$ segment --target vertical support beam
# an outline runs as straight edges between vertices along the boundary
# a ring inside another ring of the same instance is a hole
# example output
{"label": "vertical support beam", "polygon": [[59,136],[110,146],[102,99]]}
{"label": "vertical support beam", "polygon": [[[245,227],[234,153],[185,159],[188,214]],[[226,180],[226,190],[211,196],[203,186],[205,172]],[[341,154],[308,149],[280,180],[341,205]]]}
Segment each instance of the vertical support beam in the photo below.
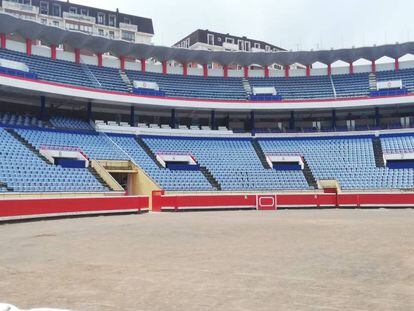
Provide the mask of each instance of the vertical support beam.
{"label": "vertical support beam", "polygon": [[211,111],[210,126],[212,130],[215,130],[216,128],[216,118],[215,111],[213,110]]}
{"label": "vertical support beam", "polygon": [[230,129],[230,117],[228,113],[225,119],[225,126],[228,128],[226,129]]}
{"label": "vertical support beam", "polygon": [[381,123],[381,117],[379,107],[375,107],[375,125],[376,127],[380,127]]}
{"label": "vertical support beam", "polygon": [[173,129],[177,128],[176,127],[176,113],[175,109],[172,109],[171,112],[171,120],[170,127]]}
{"label": "vertical support beam", "polygon": [[328,76],[331,76],[332,72],[332,65],[330,64],[328,64],[327,72]]}
{"label": "vertical support beam", "polygon": [[254,134],[255,132],[255,112],[253,109],[250,113],[250,121],[251,133]]}
{"label": "vertical support beam", "polygon": [[224,74],[224,78],[228,78],[229,69],[228,65],[224,65],[223,70]]}
{"label": "vertical support beam", "polygon": [[74,50],[75,54],[75,63],[80,64],[80,49],[76,49]]}
{"label": "vertical support beam", "polygon": [[209,65],[205,64],[203,66],[203,73],[204,77],[208,77],[208,66]]}
{"label": "vertical support beam", "polygon": [[285,72],[285,77],[288,78],[289,76],[290,66],[288,65],[287,64],[284,68]]}
{"label": "vertical support beam", "polygon": [[264,74],[265,78],[269,78],[270,75],[269,66],[265,66],[264,69]]}
{"label": "vertical support beam", "polygon": [[141,65],[141,70],[144,74],[146,71],[146,59],[142,58],[140,61]]}
{"label": "vertical support beam", "polygon": [[162,61],[162,72],[165,76],[167,73],[167,61]]}
{"label": "vertical support beam", "polygon": [[306,76],[309,77],[310,77],[311,73],[311,66],[310,65],[306,65]]}
{"label": "vertical support beam", "polygon": [[294,130],[295,128],[295,112],[293,111],[291,111],[290,116],[289,124],[289,128],[290,130]]}
{"label": "vertical support beam", "polygon": [[56,60],[57,56],[57,46],[55,44],[51,44],[50,48],[51,50],[51,59]]}
{"label": "vertical support beam", "polygon": [[135,126],[135,107],[133,106],[131,106],[130,111],[130,126],[133,127]]}
{"label": "vertical support beam", "polygon": [[183,65],[183,76],[187,77],[188,75],[188,66],[185,62]]}
{"label": "vertical support beam", "polygon": [[119,57],[120,61],[120,67],[121,71],[125,71],[125,56],[121,56]]}
{"label": "vertical support beam", "polygon": [[32,53],[32,40],[28,38],[26,40],[26,54],[30,56]]}
{"label": "vertical support beam", "polygon": [[249,77],[249,66],[244,66],[244,77],[247,78]]}
{"label": "vertical support beam", "polygon": [[89,122],[93,119],[92,110],[92,102],[88,102],[87,105],[87,115],[86,119],[88,123]]}
{"label": "vertical support beam", "polygon": [[376,61],[374,60],[372,60],[371,65],[371,72],[375,74],[376,72]]}
{"label": "vertical support beam", "polygon": [[101,53],[97,53],[98,65],[98,67],[103,67],[103,54]]}
{"label": "vertical support beam", "polygon": [[350,62],[349,65],[349,72],[351,75],[355,73],[354,72],[353,62]]}
{"label": "vertical support beam", "polygon": [[336,114],[336,110],[332,110],[332,118],[331,122],[332,120],[331,125],[332,129],[335,129],[336,127],[336,121],[337,123]]}
{"label": "vertical support beam", "polygon": [[39,117],[41,121],[45,121],[46,119],[46,98],[45,96],[41,96],[40,99],[40,110]]}
{"label": "vertical support beam", "polygon": [[6,44],[7,46],[6,41],[6,34],[2,33],[0,35],[1,47],[2,49],[6,49]]}
{"label": "vertical support beam", "polygon": [[399,60],[397,57],[395,60],[395,71],[398,71],[399,69]]}

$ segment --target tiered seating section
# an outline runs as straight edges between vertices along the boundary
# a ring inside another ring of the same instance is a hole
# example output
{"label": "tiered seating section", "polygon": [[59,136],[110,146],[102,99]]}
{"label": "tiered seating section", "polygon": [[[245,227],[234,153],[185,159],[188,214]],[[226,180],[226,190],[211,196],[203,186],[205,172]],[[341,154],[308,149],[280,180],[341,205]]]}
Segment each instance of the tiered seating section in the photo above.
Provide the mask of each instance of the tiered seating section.
{"label": "tiered seating section", "polygon": [[[0,184],[5,185],[10,188],[15,192],[101,192],[110,190],[105,187],[86,169],[69,169],[56,166],[46,162],[2,128],[0,128]],[[6,192],[6,187],[2,186],[0,192]]]}
{"label": "tiered seating section", "polygon": [[[41,80],[123,93],[129,93],[133,87],[123,80],[118,69],[83,64],[79,65],[72,62],[52,59],[38,56],[27,56],[26,54],[9,50],[0,49],[0,58],[21,62],[26,64],[35,75]],[[251,87],[275,87],[278,93],[278,100],[301,100],[324,99],[358,97],[370,97],[369,73],[358,73],[350,75],[315,76],[307,77],[249,78],[248,81]],[[242,78],[235,78],[187,76],[172,74],[165,75],[158,73],[142,72],[129,69],[126,73],[131,83],[136,80],[155,82],[160,86],[160,93],[170,97],[217,100],[249,100],[249,93],[244,87]],[[414,93],[414,69],[402,69],[398,71],[384,71],[376,73],[376,80],[383,81],[402,79],[405,87],[405,92]]]}
{"label": "tiered seating section", "polygon": [[[43,145],[79,148],[89,159],[114,160],[132,160],[144,170],[161,188],[171,191],[258,191],[287,190],[296,191],[314,189],[308,183],[303,171],[281,171],[265,168],[255,150],[250,138],[211,138],[144,136],[105,134],[92,131],[84,131],[83,123],[71,123],[71,130],[48,129],[31,127],[14,127],[10,133],[0,126],[0,143],[2,147],[0,151],[0,192],[91,192],[110,191],[87,169],[71,169],[53,165],[44,160],[38,152]],[[307,138],[256,138],[265,154],[299,154],[303,156],[316,180],[327,179],[336,179],[344,190],[407,189],[414,188],[414,169],[391,169],[377,164],[372,135],[364,136],[354,136]],[[202,168],[210,172],[219,185],[220,189],[213,185],[201,170],[172,170],[161,167],[153,156],[158,153],[181,154],[191,154]],[[408,153],[414,151],[414,134],[381,135],[383,153],[389,152]],[[17,134],[21,140],[11,134]]]}

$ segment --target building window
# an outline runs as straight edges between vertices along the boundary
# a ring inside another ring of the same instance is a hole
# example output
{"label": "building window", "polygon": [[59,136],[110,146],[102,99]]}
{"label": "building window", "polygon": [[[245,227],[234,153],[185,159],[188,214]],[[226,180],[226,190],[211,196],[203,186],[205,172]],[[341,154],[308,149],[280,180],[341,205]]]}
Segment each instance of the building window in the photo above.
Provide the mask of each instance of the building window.
{"label": "building window", "polygon": [[77,14],[77,8],[75,7],[70,7],[69,9],[69,13],[73,14]]}
{"label": "building window", "polygon": [[208,34],[207,37],[207,43],[208,45],[212,45],[216,44],[214,42],[214,35],[210,34]]}
{"label": "building window", "polygon": [[58,4],[53,4],[52,7],[52,15],[55,16],[61,17],[61,6]]}
{"label": "building window", "polygon": [[100,36],[104,36],[104,30],[102,29],[98,29],[98,35]]}
{"label": "building window", "polygon": [[265,48],[266,52],[269,52],[270,50],[270,46],[266,45]]}
{"label": "building window", "polygon": [[112,40],[113,39],[115,38],[114,31],[109,31],[109,36]]}
{"label": "building window", "polygon": [[254,46],[256,49],[260,49],[260,43],[255,43]]}
{"label": "building window", "polygon": [[114,27],[116,27],[116,16],[112,15],[109,15],[109,21],[108,19],[109,26]]}
{"label": "building window", "polygon": [[122,39],[128,41],[135,42],[135,33],[128,31],[122,31]]}
{"label": "building window", "polygon": [[239,48],[240,51],[244,51],[244,41],[242,40],[238,40],[238,44]]}
{"label": "building window", "polygon": [[247,41],[245,41],[245,51],[250,51],[251,49],[251,42]]}
{"label": "building window", "polygon": [[41,23],[45,25],[47,25],[47,19],[45,18],[41,18]]}
{"label": "building window", "polygon": [[105,24],[105,15],[106,14],[102,13],[99,12],[97,16],[97,23],[100,24]]}
{"label": "building window", "polygon": [[81,8],[80,10],[80,14],[84,16],[88,16],[88,10],[84,8]]}
{"label": "building window", "polygon": [[127,24],[131,24],[131,20],[129,18],[125,17],[124,18],[124,23]]}
{"label": "building window", "polygon": [[47,2],[41,1],[40,4],[40,14],[48,15],[49,13],[49,3]]}
{"label": "building window", "polygon": [[53,21],[53,26],[58,27],[60,27],[60,25],[59,21]]}
{"label": "building window", "polygon": [[226,43],[233,44],[234,44],[234,39],[232,38],[225,38]]}

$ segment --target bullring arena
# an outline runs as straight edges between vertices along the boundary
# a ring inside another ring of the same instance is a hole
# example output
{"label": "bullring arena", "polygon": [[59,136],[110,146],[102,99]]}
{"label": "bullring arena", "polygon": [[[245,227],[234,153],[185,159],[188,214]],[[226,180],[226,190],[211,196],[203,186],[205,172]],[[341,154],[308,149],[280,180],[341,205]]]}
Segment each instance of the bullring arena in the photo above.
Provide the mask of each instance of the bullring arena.
{"label": "bullring arena", "polygon": [[[162,17],[164,0],[154,0],[140,6],[119,0],[120,9],[106,10],[109,1],[102,1],[102,8],[58,0],[0,0],[0,311],[41,310],[101,311],[125,310],[414,310],[414,43],[410,39],[410,23],[406,23],[407,37],[402,42],[399,24],[414,7],[408,0],[405,6],[381,13],[379,0],[368,9],[360,2],[364,18],[355,14],[353,4],[317,19],[317,15],[333,7],[312,2],[312,13],[303,0],[266,3],[260,15],[252,14],[251,6],[241,2],[231,20],[220,8],[206,23],[217,28],[228,27],[223,20],[256,36],[287,36],[286,47],[250,37],[202,29],[186,16],[187,5],[175,3],[174,13],[157,20],[166,25],[168,45],[151,18],[133,15],[154,7]],[[298,26],[310,26],[303,38],[314,41],[317,32],[333,45],[292,49]],[[366,44],[357,38],[372,20],[370,40],[378,40],[378,31],[393,33],[394,43]],[[358,35],[338,44],[342,26],[350,36],[358,26]],[[288,3],[294,13],[270,15]],[[176,35],[188,30],[189,25],[197,29],[177,41]],[[218,0],[198,1],[200,8],[214,5]],[[244,14],[252,21],[247,29],[246,20],[235,22]],[[387,25],[378,25],[378,20],[387,20]]]}

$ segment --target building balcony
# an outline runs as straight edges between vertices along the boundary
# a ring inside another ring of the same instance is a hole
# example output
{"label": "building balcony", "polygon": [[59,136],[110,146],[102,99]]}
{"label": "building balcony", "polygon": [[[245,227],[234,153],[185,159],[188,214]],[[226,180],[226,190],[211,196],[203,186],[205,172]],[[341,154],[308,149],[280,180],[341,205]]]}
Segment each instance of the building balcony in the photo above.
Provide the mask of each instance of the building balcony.
{"label": "building balcony", "polygon": [[34,14],[35,15],[39,13],[39,8],[35,6],[24,4],[22,4],[10,1],[4,1],[3,0],[2,5],[5,10],[9,10],[22,12]]}
{"label": "building balcony", "polygon": [[138,26],[136,25],[124,23],[119,23],[119,28],[125,30],[136,32],[138,31]]}
{"label": "building balcony", "polygon": [[94,17],[77,14],[67,12],[63,12],[63,18],[65,19],[72,20],[80,22],[91,23],[89,24],[94,24],[96,23],[96,19]]}

